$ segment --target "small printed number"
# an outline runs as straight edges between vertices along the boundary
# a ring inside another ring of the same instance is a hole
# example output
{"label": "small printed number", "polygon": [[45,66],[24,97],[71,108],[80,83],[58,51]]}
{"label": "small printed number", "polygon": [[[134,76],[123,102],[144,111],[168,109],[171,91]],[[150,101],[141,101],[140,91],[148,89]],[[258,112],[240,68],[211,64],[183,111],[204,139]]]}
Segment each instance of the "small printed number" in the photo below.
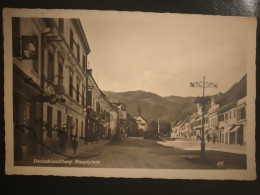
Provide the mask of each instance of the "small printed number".
{"label": "small printed number", "polygon": [[223,166],[224,165],[224,161],[218,161],[217,164],[217,166]]}

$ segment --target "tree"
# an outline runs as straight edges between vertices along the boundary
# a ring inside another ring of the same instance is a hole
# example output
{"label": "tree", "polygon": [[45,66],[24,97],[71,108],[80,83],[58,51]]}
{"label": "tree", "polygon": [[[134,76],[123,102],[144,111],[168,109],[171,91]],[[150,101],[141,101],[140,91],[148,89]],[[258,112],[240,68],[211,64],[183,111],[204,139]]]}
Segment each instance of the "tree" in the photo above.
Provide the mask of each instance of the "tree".
{"label": "tree", "polygon": [[171,123],[168,121],[160,121],[160,135],[162,135],[169,134],[171,131]]}
{"label": "tree", "polygon": [[147,131],[145,131],[143,137],[144,135],[144,139],[158,139],[158,125],[157,121],[153,120],[148,122]]}
{"label": "tree", "polygon": [[155,133],[159,132],[158,131],[158,122],[156,120],[152,120],[148,122],[147,131]]}

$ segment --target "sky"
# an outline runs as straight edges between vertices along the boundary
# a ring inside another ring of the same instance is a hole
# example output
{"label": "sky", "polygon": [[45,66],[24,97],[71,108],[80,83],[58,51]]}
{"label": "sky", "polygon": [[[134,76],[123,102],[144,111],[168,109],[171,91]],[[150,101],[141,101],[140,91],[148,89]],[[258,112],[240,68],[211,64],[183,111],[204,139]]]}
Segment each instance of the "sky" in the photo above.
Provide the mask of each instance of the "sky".
{"label": "sky", "polygon": [[248,52],[255,52],[254,47],[255,26],[255,22],[252,18],[228,16],[215,16],[161,13],[129,12],[107,11],[87,11],[81,19],[80,19],[88,41],[91,51],[88,57],[89,67],[92,69],[93,75],[101,90],[120,92],[142,90],[155,93],[161,96],[168,96],[172,95],[181,96],[198,96],[202,95],[202,88],[190,88],[190,82],[201,81],[205,75],[206,81],[217,83],[218,88],[206,88],[206,95],[211,95],[228,90],[234,83],[239,81],[247,72],[248,66]]}

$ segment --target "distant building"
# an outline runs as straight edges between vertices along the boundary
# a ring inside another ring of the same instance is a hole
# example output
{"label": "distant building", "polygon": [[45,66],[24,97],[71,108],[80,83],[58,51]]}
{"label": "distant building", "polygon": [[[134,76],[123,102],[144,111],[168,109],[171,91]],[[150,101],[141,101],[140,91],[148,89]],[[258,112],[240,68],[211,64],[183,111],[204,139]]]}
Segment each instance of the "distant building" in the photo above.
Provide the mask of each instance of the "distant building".
{"label": "distant building", "polygon": [[135,117],[134,117],[138,126],[138,129],[141,134],[146,131],[147,131],[148,122],[143,116],[139,115]]}
{"label": "distant building", "polygon": [[231,144],[243,144],[247,142],[244,138],[246,134],[246,97],[243,98],[237,101],[232,102],[229,104],[222,107],[219,111],[220,114],[219,119],[220,120],[219,127],[221,134],[221,141],[222,143]]}
{"label": "distant building", "polygon": [[[246,139],[245,139],[247,130],[246,107],[246,74],[239,82],[234,84],[225,94],[220,93],[211,97],[210,105],[205,104],[204,119],[204,139],[210,138],[211,141],[214,136],[218,142],[228,144],[246,144]],[[178,123],[172,127],[172,133],[171,137],[183,137],[183,135],[187,135],[187,132],[192,132],[191,136],[195,134],[197,139],[202,137],[202,109],[201,105],[197,105],[197,112],[188,117],[184,120]],[[188,128],[187,123],[190,123]]]}
{"label": "distant building", "polygon": [[127,107],[125,103],[112,103],[112,105],[116,107],[118,112],[118,123],[119,133],[123,136],[124,136],[127,130],[128,126],[127,115],[128,117]]}
{"label": "distant building", "polygon": [[97,138],[95,137],[102,138],[110,138],[115,135],[117,127],[118,121],[118,116],[119,114],[116,108],[109,102],[104,94],[99,88],[97,84],[92,75],[92,70],[88,68],[88,79],[87,108],[87,120],[88,122],[87,133],[86,133],[88,142],[89,141],[93,141]]}

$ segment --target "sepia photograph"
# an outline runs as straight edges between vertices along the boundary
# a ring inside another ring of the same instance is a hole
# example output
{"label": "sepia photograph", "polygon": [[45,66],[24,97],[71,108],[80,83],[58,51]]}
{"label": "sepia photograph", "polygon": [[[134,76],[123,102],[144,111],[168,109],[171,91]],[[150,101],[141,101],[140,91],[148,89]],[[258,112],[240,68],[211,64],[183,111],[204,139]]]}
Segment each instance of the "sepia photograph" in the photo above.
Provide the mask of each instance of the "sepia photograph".
{"label": "sepia photograph", "polygon": [[5,133],[6,153],[5,170],[7,174],[110,177],[143,178],[231,180],[256,180],[255,145],[256,52],[256,33],[257,21],[255,17],[224,16],[122,11],[18,9],[4,8],[3,13],[4,53],[4,77]]}

